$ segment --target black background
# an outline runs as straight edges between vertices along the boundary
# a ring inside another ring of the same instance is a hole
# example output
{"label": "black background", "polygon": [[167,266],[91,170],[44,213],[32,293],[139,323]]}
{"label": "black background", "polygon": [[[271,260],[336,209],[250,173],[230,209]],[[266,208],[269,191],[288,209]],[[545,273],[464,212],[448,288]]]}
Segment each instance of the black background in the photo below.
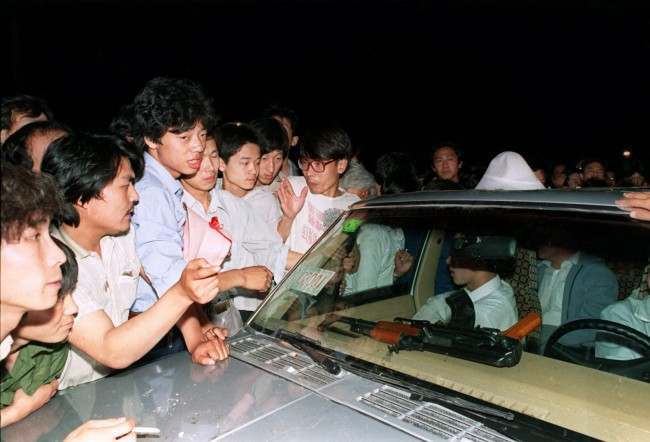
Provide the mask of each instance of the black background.
{"label": "black background", "polygon": [[57,1],[3,2],[5,37],[3,94],[28,93],[46,97],[58,118],[76,127],[103,131],[118,108],[131,99],[148,79],[158,75],[185,76],[199,80],[213,97],[225,120],[249,120],[270,101],[281,101],[295,107],[305,119],[332,115],[342,122],[370,164],[381,151],[406,150],[423,159],[433,143],[449,139],[462,144],[468,161],[484,162],[506,148],[546,159],[574,159],[581,155],[600,155],[616,161],[625,147],[647,160],[650,154],[650,16],[646,2],[584,1],[279,1]]}

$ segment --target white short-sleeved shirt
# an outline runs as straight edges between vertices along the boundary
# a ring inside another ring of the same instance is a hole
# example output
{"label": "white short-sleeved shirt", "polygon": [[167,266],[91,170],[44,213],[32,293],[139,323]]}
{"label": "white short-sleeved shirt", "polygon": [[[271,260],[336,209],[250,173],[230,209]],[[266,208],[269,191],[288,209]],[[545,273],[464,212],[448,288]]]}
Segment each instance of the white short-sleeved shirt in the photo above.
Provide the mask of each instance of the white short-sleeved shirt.
{"label": "white short-sleeved shirt", "polygon": [[[474,306],[475,314],[475,326],[480,326],[486,328],[495,328],[503,331],[515,324],[518,320],[518,313],[512,287],[506,282],[501,280],[498,275],[475,290],[467,292]],[[433,323],[438,322],[448,323],[451,318],[452,311],[444,299],[455,292],[448,292],[430,297],[414,316],[412,319],[427,320]]]}
{"label": "white short-sleeved shirt", "polygon": [[[79,275],[77,285],[73,293],[73,298],[78,307],[78,312],[75,323],[83,320],[89,314],[102,309],[116,327],[128,321],[129,311],[135,300],[139,274],[141,265],[135,247],[133,228],[124,236],[106,236],[100,240],[101,255],[84,249],[72,240],[63,230],[55,229],[53,235],[62,240],[74,251],[79,268]],[[61,376],[59,390],[98,379],[110,374],[111,370],[72,346]]]}
{"label": "white short-sleeved shirt", "polygon": [[242,199],[248,203],[253,209],[255,214],[259,217],[271,227],[276,229],[279,222],[282,216],[282,212],[280,208],[279,201],[275,194],[270,190],[269,186],[260,186],[253,189],[245,195]]}
{"label": "white short-sleeved shirt", "polygon": [[358,269],[355,273],[345,275],[346,288],[343,295],[347,295],[378,287],[390,286],[394,283],[395,258],[396,252],[405,248],[405,237],[402,229],[378,224],[364,224],[360,229],[356,239],[360,257]]}
{"label": "white short-sleeved shirt", "polygon": [[[343,194],[337,197],[327,197],[327,196],[308,193],[303,207],[294,219],[289,235],[286,241],[290,249],[299,253],[305,253],[320,237],[332,224],[336,220],[340,214],[352,204],[359,201],[359,197],[340,189]],[[290,182],[296,195],[299,195],[307,185],[304,177],[288,177]]]}

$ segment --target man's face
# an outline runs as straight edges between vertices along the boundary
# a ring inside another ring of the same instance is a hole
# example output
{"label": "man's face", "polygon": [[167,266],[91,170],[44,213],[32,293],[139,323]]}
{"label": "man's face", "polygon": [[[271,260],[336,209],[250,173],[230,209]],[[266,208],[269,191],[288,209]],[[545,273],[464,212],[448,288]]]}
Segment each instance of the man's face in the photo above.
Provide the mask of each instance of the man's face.
{"label": "man's face", "polygon": [[236,193],[245,193],[253,189],[256,183],[259,172],[260,160],[260,147],[256,144],[246,142],[236,154],[231,156],[227,162],[221,160],[220,169],[223,174],[224,180],[234,189]]}
{"label": "man's face", "polygon": [[434,152],[432,165],[434,170],[440,179],[450,180],[455,182],[459,182],[459,170],[462,165],[454,149],[450,147],[443,147],[438,149]]}
{"label": "man's face", "polygon": [[22,327],[25,332],[27,327],[39,327],[38,335],[42,337],[41,342],[54,343],[61,342],[67,339],[73,326],[75,316],[78,312],[78,308],[72,297],[72,293],[67,293],[63,298],[59,298],[54,306],[48,310],[28,312],[22,323]]}
{"label": "man's face", "polygon": [[129,231],[133,208],[138,200],[138,194],[134,187],[135,177],[129,161],[125,158],[122,158],[116,177],[103,189],[99,197],[94,198],[78,207],[82,222],[90,224],[94,230],[106,235],[118,235]]}
{"label": "man's face", "polygon": [[206,141],[206,146],[203,152],[202,161],[199,170],[193,176],[183,179],[183,184],[189,186],[198,190],[208,192],[215,187],[220,163],[216,142],[213,138],[208,138]]}
{"label": "man's face", "polygon": [[202,153],[205,147],[207,132],[200,121],[193,128],[181,133],[175,133],[168,131],[164,134],[159,143],[156,143],[145,137],[145,141],[149,149],[149,153],[157,159],[175,179],[182,175],[192,175],[199,170],[202,160]]}
{"label": "man's face", "polygon": [[464,268],[452,267],[450,258],[448,258],[447,262],[451,276],[455,284],[459,286],[464,286],[468,284],[473,278],[475,274],[475,271],[468,269]]}
{"label": "man's face", "polygon": [[56,302],[62,276],[60,267],[66,259],[64,254],[49,236],[49,220],[34,227],[27,227],[22,233],[18,240],[9,242],[3,239],[1,243],[0,253],[1,257],[0,288],[0,298],[3,305],[8,305],[28,311],[50,309]]}
{"label": "man's face", "polygon": [[[338,191],[340,175],[345,172],[349,161],[345,159],[339,160],[319,160],[301,159],[300,162],[306,164],[306,167],[301,167],[304,176],[311,193],[334,197]],[[319,172],[316,170],[323,170]]]}
{"label": "man's face", "polygon": [[275,150],[261,156],[259,170],[258,183],[264,185],[268,185],[272,183],[281,170],[284,158],[283,157],[282,150]]}
{"label": "man's face", "polygon": [[34,122],[43,121],[47,121],[47,116],[42,113],[35,117],[31,117],[24,113],[17,113],[13,112],[11,117],[12,125],[7,129],[3,129],[0,134],[0,144],[4,144],[5,140],[11,135],[27,124]]}
{"label": "man's face", "polygon": [[33,161],[33,172],[40,172],[42,160],[47,149],[50,143],[67,134],[62,131],[51,131],[49,132],[36,134],[29,139],[28,148]]}
{"label": "man's face", "polygon": [[295,147],[298,142],[298,136],[294,135],[292,125],[290,120],[284,117],[274,116],[274,118],[281,123],[287,133],[290,144],[290,147]]}
{"label": "man's face", "polygon": [[586,181],[593,178],[601,180],[605,180],[605,169],[603,164],[597,161],[589,163],[585,166],[583,173],[583,180]]}

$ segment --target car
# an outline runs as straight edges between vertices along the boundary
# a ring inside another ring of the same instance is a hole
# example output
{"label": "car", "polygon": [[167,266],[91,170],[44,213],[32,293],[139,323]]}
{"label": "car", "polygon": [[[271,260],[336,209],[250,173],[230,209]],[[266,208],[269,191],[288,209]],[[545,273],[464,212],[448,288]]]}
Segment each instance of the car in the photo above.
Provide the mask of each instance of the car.
{"label": "car", "polygon": [[[648,301],[650,223],[634,220],[614,204],[622,190],[578,190],[502,191],[435,191],[383,196],[356,204],[344,213],[273,290],[239,333],[230,339],[231,358],[212,366],[193,365],[188,354],[181,353],[87,384],[64,390],[39,411],[3,431],[4,440],[59,440],[85,420],[125,415],[133,416],[140,425],[160,428],[162,440],[465,440],[469,441],[550,440],[650,440],[650,339],[644,332],[600,317],[603,307],[554,327],[547,333],[536,325],[513,337],[508,330],[412,320],[419,310],[452,283],[445,257],[480,243],[483,252],[463,258],[492,260],[499,275],[512,289],[519,325],[542,314],[537,291],[539,261],[536,252],[552,238],[566,238],[579,252],[599,257],[616,278],[617,289],[611,304],[633,297]],[[636,357],[609,359],[599,350],[605,345],[636,351]],[[397,252],[408,264],[395,266]]]}

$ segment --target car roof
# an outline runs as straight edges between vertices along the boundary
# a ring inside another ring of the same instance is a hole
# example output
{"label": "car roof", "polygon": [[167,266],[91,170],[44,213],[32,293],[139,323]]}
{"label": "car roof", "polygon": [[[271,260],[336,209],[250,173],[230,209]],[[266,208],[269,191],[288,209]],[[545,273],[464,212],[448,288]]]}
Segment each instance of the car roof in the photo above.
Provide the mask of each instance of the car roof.
{"label": "car roof", "polygon": [[423,191],[381,196],[354,204],[351,209],[360,209],[383,208],[395,206],[464,206],[487,207],[519,208],[568,211],[583,211],[614,214],[623,216],[628,214],[615,205],[615,201],[623,197],[623,193],[636,190],[627,188],[615,188],[611,189],[553,189],[518,191],[453,190],[447,191]]}

